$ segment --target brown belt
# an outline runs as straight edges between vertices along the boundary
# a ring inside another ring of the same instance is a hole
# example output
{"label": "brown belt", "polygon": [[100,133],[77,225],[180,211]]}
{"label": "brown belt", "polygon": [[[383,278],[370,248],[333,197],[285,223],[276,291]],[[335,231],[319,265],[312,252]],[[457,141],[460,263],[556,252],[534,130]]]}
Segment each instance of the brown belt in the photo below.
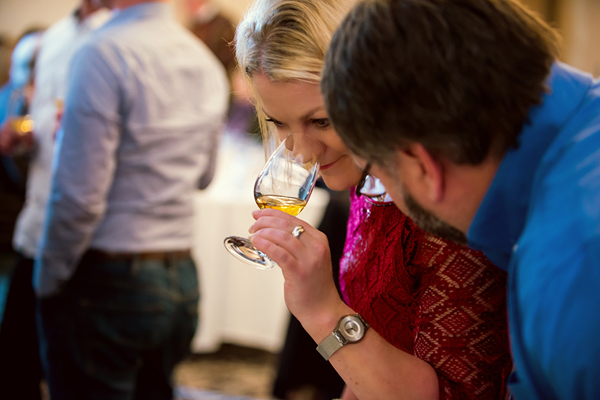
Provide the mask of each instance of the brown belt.
{"label": "brown belt", "polygon": [[182,260],[191,257],[191,250],[188,250],[157,252],[127,253],[116,253],[93,249],[86,251],[86,255],[99,259],[106,260],[111,260],[130,261],[135,259],[140,260],[167,261],[165,260]]}

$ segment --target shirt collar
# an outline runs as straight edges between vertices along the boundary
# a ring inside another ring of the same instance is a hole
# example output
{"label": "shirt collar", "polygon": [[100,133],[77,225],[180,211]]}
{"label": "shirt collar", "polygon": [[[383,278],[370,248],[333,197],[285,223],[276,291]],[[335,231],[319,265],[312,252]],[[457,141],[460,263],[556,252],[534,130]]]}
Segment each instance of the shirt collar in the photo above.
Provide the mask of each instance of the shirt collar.
{"label": "shirt collar", "polygon": [[475,249],[482,250],[493,263],[506,271],[512,251],[524,227],[533,183],[538,165],[548,148],[558,135],[565,124],[573,117],[592,82],[591,77],[561,63],[554,64],[547,82],[550,91],[543,96],[543,103],[533,108],[529,115],[529,122],[525,124],[519,138],[519,147],[508,151],[503,159],[493,180],[477,212],[468,232],[469,245]]}
{"label": "shirt collar", "polygon": [[385,202],[386,203],[393,202],[393,200],[379,179],[376,178],[369,175],[365,179],[365,183],[361,191],[361,194],[371,201],[381,203]]}
{"label": "shirt collar", "polygon": [[110,20],[112,15],[111,11],[105,8],[100,8],[102,9],[97,10],[89,15],[81,21],[79,19],[79,9],[74,11],[71,16],[73,25],[78,29],[79,33],[82,33],[95,30]]}
{"label": "shirt collar", "polygon": [[142,18],[169,18],[174,16],[171,5],[165,2],[159,1],[152,1],[138,4],[122,9],[117,9],[113,10],[113,17],[110,22],[111,25]]}

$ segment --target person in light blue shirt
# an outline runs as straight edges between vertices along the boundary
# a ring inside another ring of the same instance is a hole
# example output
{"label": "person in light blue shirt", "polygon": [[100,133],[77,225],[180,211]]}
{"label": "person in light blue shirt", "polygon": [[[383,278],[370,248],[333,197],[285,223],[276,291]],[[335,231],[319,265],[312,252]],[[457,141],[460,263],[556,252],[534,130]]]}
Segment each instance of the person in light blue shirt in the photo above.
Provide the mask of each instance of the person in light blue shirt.
{"label": "person in light blue shirt", "polygon": [[[9,76],[9,81],[0,87],[0,170],[2,170],[0,181],[2,182],[3,191],[21,196],[24,192],[24,183],[23,168],[19,168],[13,158],[12,149],[30,142],[30,133],[26,132],[16,136],[13,123],[15,119],[28,113],[30,96],[33,87],[32,70],[40,40],[42,32],[35,29],[33,32],[25,34],[19,41],[12,52]],[[19,211],[20,207],[5,207],[7,213],[13,214]],[[8,233],[12,236],[12,226]]]}
{"label": "person in light blue shirt", "polygon": [[600,287],[600,80],[557,61],[556,33],[534,15],[514,0],[467,0],[461,1],[417,0],[362,1],[346,18],[334,36],[327,55],[321,86],[329,115],[340,136],[356,156],[356,164],[381,180],[398,206],[426,230],[484,251],[492,262],[509,273],[508,293],[510,336],[515,370],[508,385],[516,400],[600,400]]}
{"label": "person in light blue shirt", "polygon": [[218,139],[224,125],[228,95],[228,85],[224,69],[208,48],[178,23],[167,1],[109,0],[102,2],[114,11],[112,19],[93,33],[75,54],[70,68],[62,128],[57,135],[53,158],[51,193],[41,241],[34,267],[34,288],[39,299],[38,313],[41,341],[40,347],[52,399],[172,399],[171,377],[174,366],[188,354],[197,323],[199,291],[196,267],[191,257],[193,202],[194,190],[205,187],[212,178]]}
{"label": "person in light blue shirt", "polygon": [[[108,18],[106,10],[99,11],[87,0],[80,0],[77,9],[50,27],[31,44],[31,54],[36,53],[33,80],[26,76],[21,78],[35,83],[28,111],[34,126],[27,141],[29,146],[24,147],[24,135],[13,129],[6,133],[10,135],[7,148],[1,149],[9,152],[31,148],[25,159],[27,167],[27,182],[25,194],[25,204],[20,207],[12,239],[13,249],[18,253],[7,294],[0,336],[0,398],[14,398],[41,399],[40,384],[43,377],[39,353],[36,323],[36,299],[32,285],[33,261],[41,231],[50,189],[50,168],[54,143],[54,135],[57,124],[57,101],[64,99],[68,66],[77,47],[90,31]],[[30,68],[32,62],[20,63]]]}

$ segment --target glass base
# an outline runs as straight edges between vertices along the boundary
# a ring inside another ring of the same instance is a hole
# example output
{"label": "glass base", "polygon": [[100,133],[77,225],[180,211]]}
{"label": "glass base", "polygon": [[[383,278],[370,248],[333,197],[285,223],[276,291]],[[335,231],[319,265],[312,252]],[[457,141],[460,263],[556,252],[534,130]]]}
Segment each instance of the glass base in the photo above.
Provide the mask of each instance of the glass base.
{"label": "glass base", "polygon": [[239,260],[258,269],[271,269],[277,264],[273,261],[264,253],[254,247],[249,239],[237,236],[230,236],[224,239],[224,245],[229,253]]}

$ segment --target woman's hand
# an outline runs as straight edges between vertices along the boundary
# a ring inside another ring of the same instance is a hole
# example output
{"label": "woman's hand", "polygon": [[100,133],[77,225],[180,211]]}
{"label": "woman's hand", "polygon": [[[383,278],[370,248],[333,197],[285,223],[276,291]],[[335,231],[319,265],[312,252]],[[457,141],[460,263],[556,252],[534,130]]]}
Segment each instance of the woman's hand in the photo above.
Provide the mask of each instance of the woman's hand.
{"label": "woman's hand", "polygon": [[[250,229],[252,243],[271,258],[281,267],[285,281],[284,288],[286,304],[314,340],[319,343],[332,332],[341,316],[355,313],[340,298],[335,287],[332,274],[329,245],[325,235],[302,220],[277,210],[267,209],[253,212],[253,216],[256,220]],[[361,342],[343,347],[328,359],[347,384],[343,399],[418,399],[437,400],[439,395],[438,380],[435,370],[428,363],[393,346],[387,342],[373,329],[369,329]],[[305,231],[297,238],[293,236],[292,231],[298,225],[302,225]]]}
{"label": "woman's hand", "polygon": [[[328,328],[333,328],[339,317],[348,309],[340,298],[333,280],[330,251],[326,235],[314,228],[304,221],[278,210],[266,209],[253,212],[253,217],[257,220],[250,228],[250,239],[257,248],[265,253],[281,267],[285,281],[284,288],[285,300],[288,308],[309,331],[311,325],[324,325]],[[304,232],[297,238],[293,236],[292,231],[297,225],[302,225]],[[313,335],[314,339],[318,341],[323,338],[317,338]]]}

